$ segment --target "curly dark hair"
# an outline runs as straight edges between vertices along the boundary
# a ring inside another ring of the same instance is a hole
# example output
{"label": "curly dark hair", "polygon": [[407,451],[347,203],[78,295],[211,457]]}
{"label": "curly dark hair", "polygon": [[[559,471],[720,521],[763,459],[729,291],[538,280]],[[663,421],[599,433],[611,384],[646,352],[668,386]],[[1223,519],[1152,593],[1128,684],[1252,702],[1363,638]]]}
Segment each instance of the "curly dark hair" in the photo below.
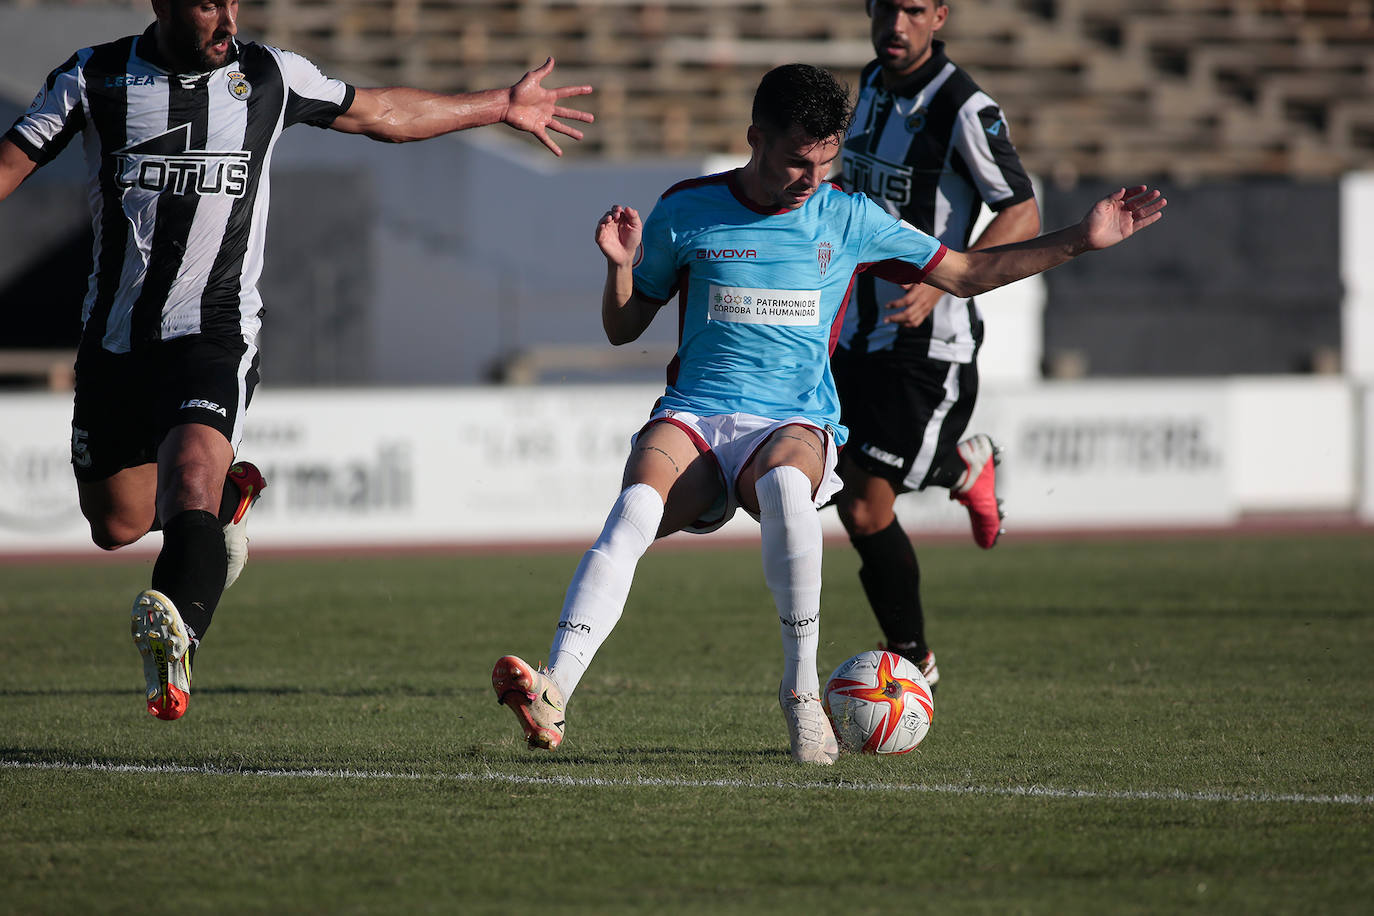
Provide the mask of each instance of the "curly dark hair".
{"label": "curly dark hair", "polygon": [[788,132],[795,126],[800,127],[811,139],[824,140],[843,134],[847,131],[853,113],[848,88],[840,83],[828,71],[805,64],[787,64],[775,68],[764,75],[755,94],[752,111],[753,123],[767,136],[774,137]]}

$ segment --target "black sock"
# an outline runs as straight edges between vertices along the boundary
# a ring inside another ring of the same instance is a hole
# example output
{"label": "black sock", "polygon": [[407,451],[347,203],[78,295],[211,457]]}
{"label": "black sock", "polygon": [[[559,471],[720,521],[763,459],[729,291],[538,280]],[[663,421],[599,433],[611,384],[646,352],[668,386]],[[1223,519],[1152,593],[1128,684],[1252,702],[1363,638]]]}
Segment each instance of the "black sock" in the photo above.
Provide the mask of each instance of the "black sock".
{"label": "black sock", "polygon": [[230,524],[241,500],[241,493],[237,485],[231,482],[226,475],[218,516],[218,520],[221,527]]}
{"label": "black sock", "polygon": [[894,520],[886,529],[871,535],[850,538],[862,561],[859,577],[874,613],[889,645],[912,646],[911,652],[923,655],[928,649],[925,642],[923,613],[919,591],[920,575],[919,566],[913,546],[898,522]]}
{"label": "black sock", "polygon": [[956,449],[951,451],[941,464],[932,469],[928,477],[928,484],[948,489],[954,488],[967,469],[967,465]]}
{"label": "black sock", "polygon": [[227,570],[227,558],[222,527],[215,515],[204,510],[186,510],[176,515],[163,526],[163,546],[154,566],[151,583],[153,588],[163,593],[174,603],[184,623],[192,630],[196,641],[204,637],[223,591]]}

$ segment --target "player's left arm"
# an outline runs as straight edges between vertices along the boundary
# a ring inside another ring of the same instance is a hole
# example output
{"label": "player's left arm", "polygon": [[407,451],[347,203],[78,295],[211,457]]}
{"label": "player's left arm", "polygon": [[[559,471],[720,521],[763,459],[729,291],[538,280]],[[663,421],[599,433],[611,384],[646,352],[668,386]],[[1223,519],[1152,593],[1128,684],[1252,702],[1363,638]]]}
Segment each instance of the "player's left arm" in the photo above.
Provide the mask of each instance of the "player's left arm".
{"label": "player's left arm", "polygon": [[1114,246],[1161,219],[1167,202],[1160,191],[1142,185],[1120,189],[1097,202],[1079,223],[1035,238],[1011,244],[962,252],[949,250],[927,276],[928,283],[960,297],[974,296],[1060,265],[1084,253]]}
{"label": "player's left arm", "polygon": [[38,166],[17,144],[8,139],[0,139],[0,200],[7,198]]}
{"label": "player's left arm", "polygon": [[[1035,199],[1031,198],[1008,206],[996,214],[968,250],[987,248],[1034,238],[1040,231],[1039,211]],[[888,314],[883,318],[884,323],[895,324],[905,327],[914,327],[924,322],[944,294],[943,289],[929,283],[914,283],[906,285],[904,294],[884,304]]]}
{"label": "player's left arm", "polygon": [[996,213],[976,239],[972,241],[968,250],[983,249],[1035,238],[1041,232],[1041,223],[1038,204],[1035,198],[1030,198],[1008,206]]}
{"label": "player's left arm", "polygon": [[535,135],[553,154],[561,156],[563,152],[549,135],[549,131],[555,131],[577,140],[583,139],[583,131],[562,122],[568,120],[590,123],[594,119],[590,113],[561,105],[565,98],[591,93],[590,85],[562,87],[550,90],[540,83],[553,70],[554,62],[551,57],[540,68],[528,72],[511,88],[448,95],[407,87],[357,89],[351,107],[331,123],[332,128],[343,132],[361,134],[380,141],[403,142],[422,140],[460,130],[500,123]]}

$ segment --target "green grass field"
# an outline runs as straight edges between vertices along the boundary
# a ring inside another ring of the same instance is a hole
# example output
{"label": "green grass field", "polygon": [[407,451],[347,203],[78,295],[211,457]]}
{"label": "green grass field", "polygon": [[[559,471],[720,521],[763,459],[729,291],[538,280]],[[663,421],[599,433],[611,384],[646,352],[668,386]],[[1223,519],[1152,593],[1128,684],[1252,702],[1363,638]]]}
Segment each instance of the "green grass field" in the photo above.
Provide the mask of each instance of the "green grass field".
{"label": "green grass field", "polygon": [[[152,562],[0,566],[0,913],[466,913],[1365,913],[1374,888],[1374,534],[1007,542],[990,553],[951,543],[922,549],[928,626],[943,672],[932,732],[915,754],[897,758],[845,756],[830,770],[792,764],[775,695],[781,662],[776,620],[753,547],[650,551],[624,617],[572,701],[565,745],[553,754],[527,751],[512,716],[491,697],[489,668],[503,652],[544,658],[576,553],[313,559],[257,556],[222,605],[198,663],[190,712],[180,723],[155,722],[143,711],[141,667],[128,635],[126,602],[146,583]],[[847,546],[827,548],[821,673],[878,641]]]}

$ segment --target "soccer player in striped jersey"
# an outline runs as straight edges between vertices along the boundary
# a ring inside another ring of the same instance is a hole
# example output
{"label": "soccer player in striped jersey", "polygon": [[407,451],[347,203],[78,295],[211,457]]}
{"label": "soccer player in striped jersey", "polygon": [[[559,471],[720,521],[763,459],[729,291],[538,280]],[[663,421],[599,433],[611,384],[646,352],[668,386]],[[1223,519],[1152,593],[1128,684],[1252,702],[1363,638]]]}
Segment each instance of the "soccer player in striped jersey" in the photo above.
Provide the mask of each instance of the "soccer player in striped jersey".
{"label": "soccer player in striped jersey", "polygon": [[244,518],[266,483],[256,468],[236,457],[246,410],[258,379],[258,343],[264,308],[256,287],[264,258],[270,154],[283,128],[301,123],[390,142],[419,140],[499,122],[534,135],[556,156],[562,153],[549,131],[580,139],[583,133],[562,121],[592,121],[591,115],[562,105],[564,99],[592,91],[588,85],[547,90],[540,82],[553,68],[552,58],[510,87],[449,96],[403,87],[364,89],[324,76],[310,61],[289,51],[237,39],[238,0],[151,0],[155,21],[144,33],[79,50],[50,74],[27,110],[0,140],[0,200],[80,134],[86,155],[95,244],[77,361],[71,451],[81,507],[96,545],[114,551],[159,527],[164,537],[148,588],[135,598],[130,628],[144,661],[148,712],[164,720],[178,719],[188,707],[192,659],[222,595],[247,560]]}
{"label": "soccer player in striped jersey", "polygon": [[970,296],[1053,267],[1087,251],[1114,245],[1162,217],[1163,196],[1143,187],[1122,189],[1098,202],[1079,224],[1027,242],[963,253],[895,218],[862,193],[847,193],[825,180],[839,155],[850,113],[847,92],[824,70],[793,63],[766,73],[755,95],[748,164],[729,172],[681,182],[664,193],[645,222],[633,208],[614,205],[597,221],[596,242],[608,266],[601,302],[602,325],[612,345],[636,341],[664,305],[675,302],[680,345],[668,368],[666,389],[632,443],[620,493],[597,540],[584,556],[568,588],[546,668],[535,668],[516,656],[501,657],[491,678],[498,700],[513,710],[531,747],[553,749],[564,739],[567,702],[623,611],[638,561],[655,539],[678,531],[701,532],[719,528],[740,506],[760,523],[763,572],[779,616],[784,662],[779,697],[795,761],[828,766],[839,752],[821,705],[816,656],[819,637],[822,533],[817,508],[839,489],[835,455],[847,438],[828,357],[843,320],[855,278],[868,270],[906,284],[922,280],[958,296]]}
{"label": "soccer player in striped jersey", "polygon": [[[931,284],[896,285],[868,274],[860,278],[832,363],[851,440],[839,467],[845,486],[834,502],[861,563],[859,578],[889,647],[916,663],[934,688],[940,678],[934,654],[927,645],[917,555],[894,510],[895,498],[901,493],[942,486],[968,509],[975,540],[984,549],[994,546],[1001,532],[1002,508],[995,487],[1000,450],[985,433],[960,441],[973,410],[978,388],[977,356],[983,337],[983,320],[974,299],[952,295]],[[866,0],[876,58],[862,70],[855,117],[842,150],[843,181],[847,190],[863,192],[894,215],[961,251],[1032,239],[1041,226],[1032,185],[1011,142],[1002,109],[945,54],[944,43],[934,38],[950,12],[941,0]],[[984,204],[995,214],[976,239],[972,232]]]}

